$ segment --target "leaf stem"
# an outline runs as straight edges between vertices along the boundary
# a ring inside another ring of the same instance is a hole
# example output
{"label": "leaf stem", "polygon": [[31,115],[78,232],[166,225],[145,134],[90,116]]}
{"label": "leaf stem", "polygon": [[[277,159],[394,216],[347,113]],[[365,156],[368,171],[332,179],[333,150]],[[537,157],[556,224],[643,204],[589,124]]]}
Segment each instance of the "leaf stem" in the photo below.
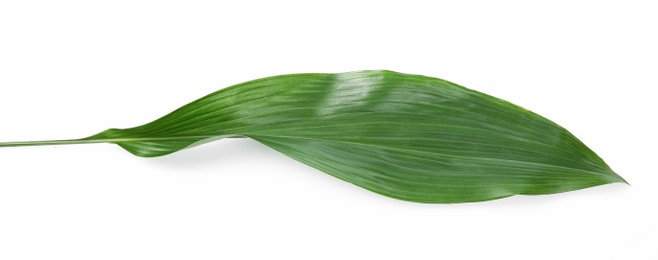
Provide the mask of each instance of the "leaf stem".
{"label": "leaf stem", "polygon": [[61,145],[78,144],[101,143],[114,143],[118,142],[141,141],[157,141],[180,140],[190,139],[193,140],[198,140],[208,138],[244,138],[243,136],[235,135],[225,135],[215,136],[209,135],[205,136],[203,135],[201,136],[190,136],[168,137],[154,137],[132,138],[108,138],[96,139],[91,137],[80,139],[55,140],[33,141],[5,142],[0,142],[0,147],[10,147],[33,146]]}
{"label": "leaf stem", "polygon": [[83,139],[70,139],[68,140],[54,140],[36,141],[32,141],[10,142],[0,142],[0,147],[13,147],[30,146],[34,146],[57,145],[77,144],[98,143],[102,143],[106,140]]}

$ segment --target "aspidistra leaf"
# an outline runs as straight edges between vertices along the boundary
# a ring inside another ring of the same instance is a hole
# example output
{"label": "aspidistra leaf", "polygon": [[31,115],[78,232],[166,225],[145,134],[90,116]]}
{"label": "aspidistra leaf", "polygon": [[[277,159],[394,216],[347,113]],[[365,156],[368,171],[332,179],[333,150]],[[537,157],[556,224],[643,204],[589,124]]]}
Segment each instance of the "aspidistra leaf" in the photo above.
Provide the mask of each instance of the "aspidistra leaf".
{"label": "aspidistra leaf", "polygon": [[109,129],[93,136],[77,140],[5,143],[0,146],[106,142],[117,144],[133,154],[144,157],[162,156],[204,143],[226,137],[245,137],[253,139],[311,167],[380,194],[408,201],[442,203],[485,201],[515,195],[553,194],[610,183],[625,181],[608,167],[604,161],[564,128],[530,111],[497,98],[436,78],[385,71],[359,71],[339,74],[296,74],[271,77],[251,81],[220,90],[184,106],[148,124],[128,129]]}

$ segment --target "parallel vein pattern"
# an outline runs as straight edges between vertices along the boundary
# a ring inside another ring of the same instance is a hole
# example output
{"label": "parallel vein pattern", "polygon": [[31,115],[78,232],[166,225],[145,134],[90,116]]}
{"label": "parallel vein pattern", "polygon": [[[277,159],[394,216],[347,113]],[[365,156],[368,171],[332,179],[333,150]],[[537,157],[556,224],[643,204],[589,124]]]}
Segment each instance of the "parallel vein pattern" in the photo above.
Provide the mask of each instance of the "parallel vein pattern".
{"label": "parallel vein pattern", "polygon": [[111,129],[82,140],[88,142],[99,141],[116,143],[135,155],[147,157],[160,156],[224,137],[248,137],[319,170],[372,191],[399,199],[420,202],[449,203],[490,200],[520,194],[547,194],[575,190],[624,180],[610,169],[603,160],[562,127],[534,113],[502,100],[435,78],[384,71],[360,71],[340,74],[299,74],[270,77],[240,84],[210,94],[150,123],[130,129]]}

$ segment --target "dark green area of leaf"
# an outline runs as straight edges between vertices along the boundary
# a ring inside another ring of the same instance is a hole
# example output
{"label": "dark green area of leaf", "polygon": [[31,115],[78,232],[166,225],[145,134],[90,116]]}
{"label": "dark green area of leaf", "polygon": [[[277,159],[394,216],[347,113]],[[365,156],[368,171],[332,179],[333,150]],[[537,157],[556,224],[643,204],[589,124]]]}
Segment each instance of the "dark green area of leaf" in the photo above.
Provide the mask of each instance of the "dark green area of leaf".
{"label": "dark green area of leaf", "polygon": [[108,142],[117,144],[135,155],[146,157],[160,156],[224,137],[248,137],[319,170],[372,191],[399,199],[420,202],[449,203],[491,200],[519,194],[529,195],[565,192],[624,180],[610,169],[605,162],[565,129],[539,115],[507,102],[436,78],[385,71],[358,71],[338,74],[298,74],[277,76],[251,81],[220,90],[184,106],[165,116],[142,126],[126,129],[110,129],[77,142]]}

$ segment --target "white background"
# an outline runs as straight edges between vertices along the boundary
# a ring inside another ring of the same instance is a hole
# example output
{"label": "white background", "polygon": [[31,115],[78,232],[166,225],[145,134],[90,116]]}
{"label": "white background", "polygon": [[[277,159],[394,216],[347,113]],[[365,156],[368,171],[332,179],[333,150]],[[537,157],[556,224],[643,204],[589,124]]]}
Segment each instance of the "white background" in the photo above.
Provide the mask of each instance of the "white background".
{"label": "white background", "polygon": [[110,127],[130,127],[146,123],[194,99],[226,86],[266,76],[306,72],[341,72],[366,69],[385,69],[442,78],[510,101],[539,113],[569,129],[633,185],[613,184],[558,195],[510,198],[491,202],[449,205],[408,203],[384,197],[328,176],[250,140],[223,140],[153,160],[135,157],[110,144],[0,149],[0,259],[658,259],[658,214],[655,210],[658,197],[656,103],[658,60],[657,8],[649,1],[548,1],[544,4],[532,4],[527,1],[457,1],[451,4],[409,1],[344,2],[234,1],[229,2],[161,1],[1,1],[0,6],[0,141],[82,138]]}

